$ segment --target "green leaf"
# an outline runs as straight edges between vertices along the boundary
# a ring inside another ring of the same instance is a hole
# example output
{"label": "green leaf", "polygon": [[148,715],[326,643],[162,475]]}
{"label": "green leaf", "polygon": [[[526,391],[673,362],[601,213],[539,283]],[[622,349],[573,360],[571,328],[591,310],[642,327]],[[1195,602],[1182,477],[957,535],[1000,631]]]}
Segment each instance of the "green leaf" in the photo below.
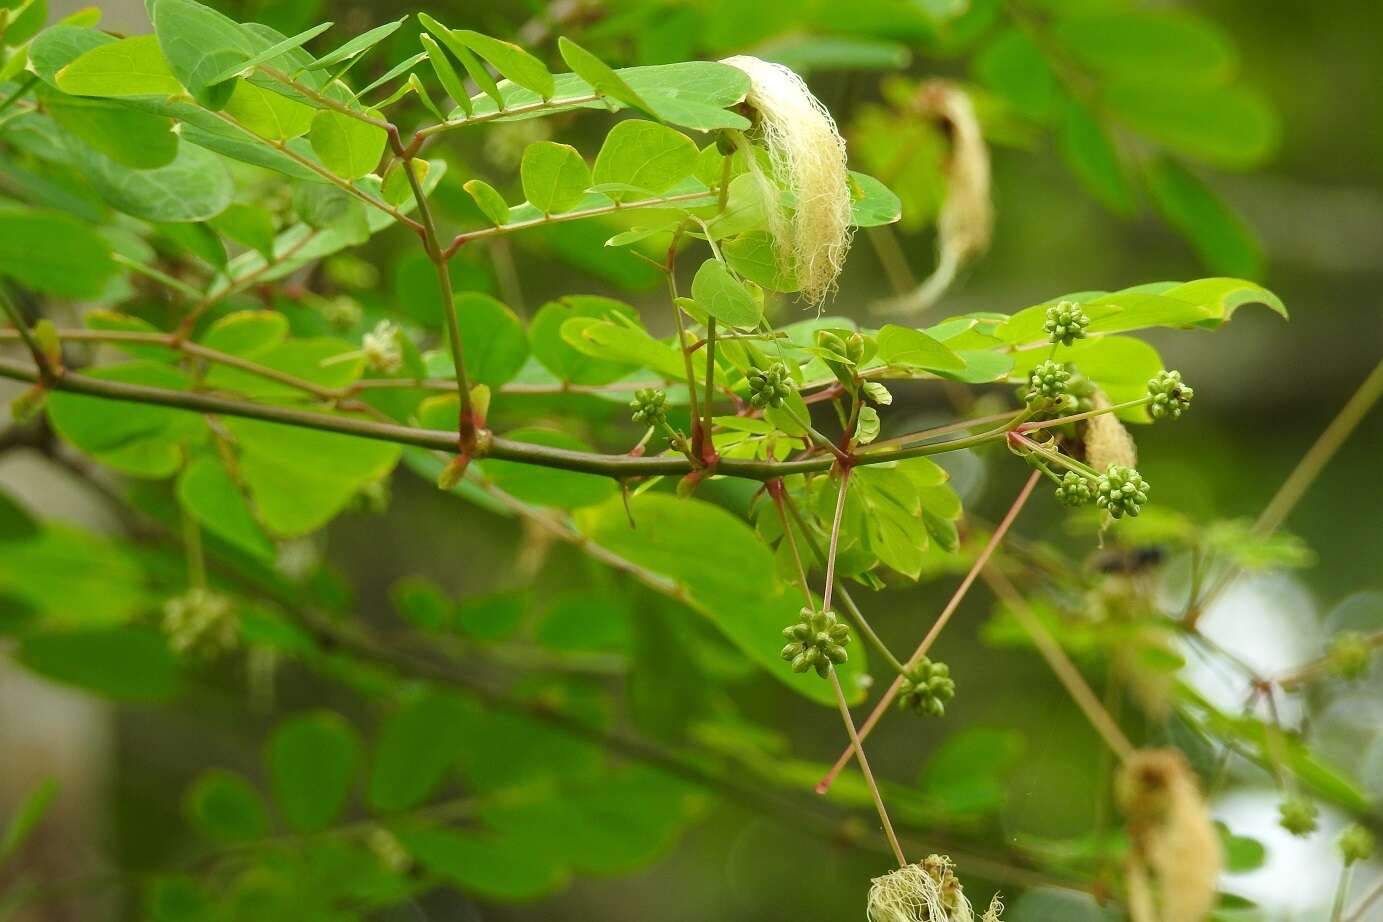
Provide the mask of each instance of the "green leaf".
{"label": "green leaf", "polygon": [[655,339],[632,321],[623,319],[603,320],[581,316],[575,316],[564,320],[560,331],[562,339],[575,350],[593,358],[651,370],[671,380],[679,380],[685,376],[685,367],[680,349]]}
{"label": "green leaf", "polygon": [[1199,16],[1184,11],[1141,9],[1091,12],[1058,19],[1053,28],[1053,36],[1080,65],[1111,77],[1145,77],[1164,82],[1214,84],[1229,78],[1237,64],[1233,44],[1221,31]]}
{"label": "green leaf", "polygon": [[[425,13],[418,13],[419,21],[462,63],[468,74],[481,90],[494,101],[495,107],[504,108],[504,98],[500,91],[496,82],[487,69],[458,37],[455,32]],[[474,110],[473,102],[469,99],[457,101],[464,113],[469,116]]]}
{"label": "green leaf", "polygon": [[510,208],[500,193],[487,183],[478,179],[472,179],[464,182],[463,187],[487,219],[496,227],[509,222]]}
{"label": "green leaf", "polygon": [[200,338],[201,345],[234,355],[249,357],[279,344],[287,337],[289,328],[287,317],[277,311],[263,310],[235,311],[217,319]]}
{"label": "green leaf", "polygon": [[0,840],[0,866],[8,858],[17,853],[40,823],[54,801],[58,792],[58,782],[53,778],[46,778],[25,796],[14,811]]}
{"label": "green leaf", "polygon": [[1272,153],[1278,142],[1279,128],[1273,111],[1259,96],[1245,89],[1216,87],[1202,88],[1159,81],[1117,81],[1104,86],[1102,96],[1103,105],[1128,127],[1185,156],[1227,168],[1246,168],[1259,164]]}
{"label": "green leaf", "polygon": [[273,533],[286,537],[302,535],[321,527],[344,508],[361,489],[387,475],[397,463],[401,448],[393,444],[255,420],[225,418],[222,422],[234,437],[240,452],[239,475],[254,501],[259,520]]}
{"label": "green leaf", "polygon": [[596,93],[656,117],[657,113],[631,88],[619,74],[594,55],[564,36],[558,36],[558,51],[571,70],[588,83]]}
{"label": "green leaf", "polygon": [[632,319],[638,316],[632,307],[616,300],[597,296],[571,295],[549,302],[539,309],[530,322],[528,334],[533,357],[560,380],[583,385],[598,385],[610,383],[626,375],[630,369],[626,364],[599,360],[574,348],[562,337],[562,326],[567,320],[578,317],[599,320],[613,320],[617,315]]}
{"label": "green leaf", "polygon": [[317,711],[290,718],[279,725],[268,744],[266,762],[276,802],[291,827],[299,832],[312,832],[326,827],[342,813],[358,769],[361,745],[354,729],[336,713]]}
{"label": "green leaf", "polygon": [[957,371],[965,368],[966,362],[947,346],[926,333],[915,329],[889,324],[880,329],[877,337],[879,358],[891,366],[902,368],[920,368],[926,370]]}
{"label": "green leaf", "polygon": [[374,28],[351,39],[342,45],[318,59],[308,67],[312,70],[329,70],[338,64],[359,56],[392,34],[409,18],[405,15],[397,20]]}
{"label": "green leaf", "polygon": [[469,94],[442,49],[430,35],[422,33],[419,37],[436,76],[449,96],[464,109],[470,106]]}
{"label": "green leaf", "polygon": [[522,367],[528,355],[528,342],[522,323],[512,310],[494,298],[477,292],[463,292],[455,298],[456,314],[461,336],[463,355],[471,382],[496,387],[513,379]]}
{"label": "green leaf", "polygon": [[488,900],[499,901],[528,901],[557,889],[566,881],[567,871],[556,858],[533,849],[528,842],[503,835],[432,827],[405,831],[400,836],[402,843],[427,870],[452,884]]}
{"label": "green leaf", "polygon": [[436,790],[453,766],[462,746],[468,742],[463,733],[470,710],[466,704],[451,694],[427,693],[407,701],[383,723],[377,743],[375,759],[368,789],[368,802],[373,810],[391,812],[409,809],[423,802]]}
{"label": "green leaf", "polygon": [[57,71],[76,60],[80,56],[96,47],[116,43],[117,39],[94,28],[68,24],[59,24],[44,30],[29,44],[27,66],[48,85],[60,89],[57,83]]}
{"label": "green leaf", "polygon": [[1004,778],[1021,757],[1024,749],[1022,737],[1016,731],[985,727],[975,727],[950,735],[924,766],[919,781],[924,794],[936,801],[950,814],[986,814],[995,812],[1003,806],[1005,794]]}
{"label": "green leaf", "polygon": [[145,590],[143,565],[121,547],[88,533],[49,525],[27,538],[7,542],[0,558],[0,589],[9,600],[33,611],[25,626],[45,630],[82,630],[119,626],[158,604]]}
{"label": "green leaf", "polygon": [[[655,194],[663,193],[693,173],[699,152],[692,140],[681,133],[654,122],[630,119],[619,123],[607,134],[596,160],[592,178],[595,184],[616,183],[625,184]],[[640,196],[628,192],[614,192],[609,196],[619,202]]]}
{"label": "green leaf", "polygon": [[173,74],[154,35],[143,35],[110,42],[93,47],[57,71],[55,79],[58,88],[73,95],[115,97],[182,94],[183,86]]}
{"label": "green leaf", "polygon": [[[835,697],[828,683],[814,674],[795,674],[779,656],[782,628],[797,619],[802,600],[798,591],[778,581],[772,554],[746,523],[723,509],[697,499],[680,499],[667,494],[647,493],[630,498],[630,512],[637,526],[631,529],[623,502],[619,498],[574,514],[579,531],[597,544],[684,586],[686,604],[707,618],[750,659],[785,684],[822,705],[834,706]],[[839,670],[847,696],[855,702],[864,696],[855,678],[868,670],[863,648],[852,644],[848,662]]]}
{"label": "green leaf", "polygon": [[797,290],[798,286],[792,268],[783,266],[773,236],[766,231],[755,231],[725,241],[721,246],[722,254],[730,268],[740,276],[772,291],[789,292]]}
{"label": "green leaf", "polygon": [[275,234],[273,219],[267,211],[255,206],[233,202],[223,212],[209,220],[210,226],[228,239],[252,249],[268,259],[272,259]]}
{"label": "green leaf", "polygon": [[521,166],[521,177],[523,189],[528,202],[546,215],[568,211],[579,203],[592,182],[592,174],[579,152],[569,145],[548,141],[539,141],[528,145],[524,151]]}
{"label": "green leaf", "polygon": [[176,490],[179,502],[205,530],[257,559],[271,561],[275,558],[275,550],[255,521],[247,500],[229,474],[218,457],[204,453],[190,462],[179,477]]}
{"label": "green leaf", "polygon": [[1261,273],[1261,252],[1251,231],[1234,211],[1192,173],[1170,159],[1161,158],[1148,165],[1145,174],[1149,192],[1157,209],[1171,226],[1188,238],[1203,261],[1214,271],[1233,276],[1253,277]]}
{"label": "green leaf", "polygon": [[109,243],[88,225],[65,214],[10,205],[0,207],[0,273],[38,291],[63,297],[92,298],[99,296],[117,268],[112,259]]}
{"label": "green leaf", "polygon": [[347,179],[356,179],[373,171],[378,165],[387,141],[387,134],[383,129],[337,111],[325,109],[317,112],[312,120],[309,138],[313,149],[326,167],[337,175]]}
{"label": "green leaf", "polygon": [[152,19],[158,44],[172,74],[206,108],[218,110],[224,106],[234,88],[234,81],[220,81],[216,79],[227,70],[238,66],[261,50],[261,44],[239,23],[194,0],[157,0],[153,7]]}
{"label": "green leaf", "polygon": [[[538,505],[573,508],[595,505],[606,500],[619,491],[615,482],[606,477],[516,462],[488,459],[483,462],[484,472],[498,487],[522,500]],[[551,429],[527,428],[505,433],[505,437],[514,441],[575,451],[591,452],[591,447],[571,435]]]}
{"label": "green leaf", "polygon": [[47,678],[117,700],[144,701],[170,697],[175,692],[178,681],[178,665],[163,634],[151,628],[132,626],[33,634],[21,640],[16,658],[25,667]]}
{"label": "green leaf", "polygon": [[1134,193],[1117,151],[1104,129],[1088,110],[1075,101],[1067,101],[1057,135],[1058,148],[1067,166],[1093,196],[1116,214],[1123,216],[1131,214],[1135,206]]}
{"label": "green leaf", "polygon": [[470,30],[451,30],[456,40],[487,61],[513,83],[531,90],[544,99],[552,98],[555,88],[552,75],[541,61],[517,45]]}
{"label": "green leaf", "polygon": [[191,820],[201,833],[216,842],[227,845],[252,842],[264,837],[268,830],[267,811],[258,791],[242,776],[228,771],[214,770],[202,775],[189,790],[186,797],[186,810]]}
{"label": "green leaf", "polygon": [[722,323],[737,327],[756,327],[763,317],[763,302],[741,282],[733,276],[723,263],[715,259],[707,259],[699,268],[692,282],[692,295],[699,306]]}
{"label": "green leaf", "polygon": [[849,175],[852,204],[851,224],[856,227],[870,227],[891,224],[900,220],[902,215],[902,204],[898,196],[880,181],[871,176],[851,171]]}
{"label": "green leaf", "polygon": [[247,81],[237,81],[234,89],[223,110],[254,134],[273,140],[285,140],[306,134],[313,125],[316,111],[310,107],[271,90],[260,87]]}
{"label": "green leaf", "polygon": [[224,164],[216,155],[202,148],[180,143],[176,157],[170,164],[154,169],[128,169],[95,152],[74,152],[84,176],[111,207],[145,220],[164,223],[204,221],[216,216],[230,204],[234,191],[233,184]]}
{"label": "green leaf", "polygon": [[[198,415],[150,404],[132,403],[122,406],[119,413],[111,413],[111,403],[102,399],[58,390],[49,396],[47,407],[50,423],[59,435],[114,469],[138,477],[161,478],[174,474],[182,464],[184,442],[205,436],[205,429]],[[101,366],[84,373],[91,377],[102,380],[180,390],[187,390],[191,383],[179,369],[161,362],[136,361]]]}
{"label": "green leaf", "polygon": [[241,74],[247,74],[259,65],[268,63],[303,46],[309,41],[332,27],[335,23],[325,22],[309,28],[291,37],[275,43],[252,56],[239,65],[230,66],[209,78],[208,83],[214,85],[230,79]]}
{"label": "green leaf", "polygon": [[177,154],[178,139],[170,119],[100,100],[68,95],[43,87],[39,95],[48,113],[59,126],[89,146],[122,165],[136,169],[150,169],[169,164]]}
{"label": "green leaf", "polygon": [[1286,319],[1288,315],[1287,309],[1279,297],[1272,292],[1252,282],[1236,278],[1206,278],[1170,286],[1161,292],[1163,296],[1202,306],[1208,313],[1208,319],[1199,321],[1199,325],[1214,328],[1230,320],[1236,310],[1250,304],[1261,304]]}
{"label": "green leaf", "polygon": [[1038,122],[1045,122],[1050,116],[1060,93],[1056,77],[1042,52],[1029,34],[1019,27],[1011,27],[999,34],[974,60],[972,68],[979,81],[1009,102],[1018,112]]}

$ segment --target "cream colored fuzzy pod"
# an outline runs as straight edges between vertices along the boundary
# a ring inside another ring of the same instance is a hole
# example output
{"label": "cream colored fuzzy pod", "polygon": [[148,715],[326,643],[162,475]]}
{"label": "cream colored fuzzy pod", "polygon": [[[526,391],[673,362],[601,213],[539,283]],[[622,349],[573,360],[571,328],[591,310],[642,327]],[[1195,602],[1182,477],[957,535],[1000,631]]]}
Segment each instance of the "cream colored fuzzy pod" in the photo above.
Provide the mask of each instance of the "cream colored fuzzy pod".
{"label": "cream colored fuzzy pod", "polygon": [[785,66],[742,54],[722,61],[748,74],[751,85],[745,101],[757,114],[756,128],[768,152],[774,173],[771,183],[758,169],[756,160],[749,155],[750,168],[765,183],[768,202],[778,202],[778,186],[789,188],[797,202],[790,223],[782,217],[782,208],[771,208],[770,229],[775,239],[780,264],[793,269],[804,299],[817,306],[832,293],[850,246],[852,205],[845,142],[830,114],[796,73]]}
{"label": "cream colored fuzzy pod", "polygon": [[946,292],[963,266],[987,250],[991,239],[994,219],[992,202],[990,157],[972,102],[964,91],[950,81],[934,80],[923,84],[916,97],[919,114],[937,119],[946,126],[951,142],[951,152],[946,164],[946,192],[937,223],[937,265],[931,275],[912,291],[885,302],[879,307],[880,313],[905,314],[919,312],[935,304]]}
{"label": "cream colored fuzzy pod", "polygon": [[1126,876],[1128,907],[1133,922],[1202,922],[1213,908],[1222,861],[1220,842],[1194,775],[1182,754],[1174,749],[1138,750],[1125,762],[1116,781],[1116,796],[1128,822],[1131,845]]}
{"label": "cream colored fuzzy pod", "polygon": [[[1137,462],[1137,450],[1133,438],[1124,424],[1110,412],[1086,419],[1083,439],[1087,464],[1103,474],[1111,464],[1135,468]],[[1111,404],[1103,391],[1096,391],[1092,401],[1096,409],[1107,409]]]}
{"label": "cream colored fuzzy pod", "polygon": [[[931,855],[922,861],[906,865],[873,880],[867,901],[867,917],[870,922],[976,922],[974,910],[965,895],[959,879],[955,876],[951,859],[941,855]],[[999,922],[1003,904],[996,894],[978,922]]]}

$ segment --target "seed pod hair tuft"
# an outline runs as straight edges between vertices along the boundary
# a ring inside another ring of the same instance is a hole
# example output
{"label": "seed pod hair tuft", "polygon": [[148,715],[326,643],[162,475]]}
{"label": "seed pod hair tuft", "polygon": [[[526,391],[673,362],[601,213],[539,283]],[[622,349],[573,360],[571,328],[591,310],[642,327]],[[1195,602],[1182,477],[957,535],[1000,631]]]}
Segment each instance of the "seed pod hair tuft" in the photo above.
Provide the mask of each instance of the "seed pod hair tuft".
{"label": "seed pod hair tuft", "polygon": [[[796,73],[784,66],[742,54],[722,61],[748,74],[752,83],[745,102],[757,113],[757,129],[768,151],[776,183],[792,191],[797,203],[789,227],[779,208],[770,208],[770,229],[774,236],[780,264],[793,267],[802,295],[811,305],[819,305],[832,293],[850,247],[852,206],[845,142],[830,114]],[[766,184],[770,184],[750,154],[749,169]],[[778,202],[776,185],[767,199]]]}

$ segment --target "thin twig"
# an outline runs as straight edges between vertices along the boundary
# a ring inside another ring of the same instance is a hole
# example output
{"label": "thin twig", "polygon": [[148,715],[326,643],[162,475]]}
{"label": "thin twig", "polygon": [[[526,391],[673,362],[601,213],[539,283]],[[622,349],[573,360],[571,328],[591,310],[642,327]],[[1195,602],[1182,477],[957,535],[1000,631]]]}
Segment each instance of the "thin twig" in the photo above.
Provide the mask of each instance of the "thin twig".
{"label": "thin twig", "polygon": [[869,764],[836,671],[832,665],[829,669],[829,675],[843,722],[847,730],[853,751],[859,764],[872,798],[886,837],[900,868],[908,863],[894,830],[878,787]]}

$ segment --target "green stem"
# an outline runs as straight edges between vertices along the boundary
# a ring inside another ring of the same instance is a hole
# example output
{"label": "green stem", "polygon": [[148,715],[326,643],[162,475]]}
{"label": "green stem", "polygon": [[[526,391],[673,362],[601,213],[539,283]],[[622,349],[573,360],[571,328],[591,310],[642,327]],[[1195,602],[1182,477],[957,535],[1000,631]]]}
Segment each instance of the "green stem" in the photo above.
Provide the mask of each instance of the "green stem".
{"label": "green stem", "polygon": [[195,301],[203,298],[203,292],[181,280],[154,267],[143,264],[120,253],[114,252],[110,255],[114,262],[136,273],[151,279]]}
{"label": "green stem", "polygon": [[[897,658],[877,634],[849,593],[843,585],[837,589],[842,607],[850,618],[853,624],[873,650],[883,659],[898,676],[902,676],[906,671],[906,667]],[[783,505],[793,518],[815,558],[824,558],[821,549],[802,517],[790,495],[783,491]],[[809,596],[808,606],[814,605]]]}
{"label": "green stem", "polygon": [[35,75],[31,75],[23,81],[2,101],[0,101],[0,114],[5,111],[19,99],[23,97],[28,91],[40,79]]}
{"label": "green stem", "polygon": [[707,367],[705,383],[705,389],[703,437],[709,448],[712,435],[712,421],[713,417],[712,406],[714,394],[715,355],[716,339],[716,321],[714,317],[709,317],[707,322],[706,353]]}
{"label": "green stem", "polygon": [[0,306],[13,324],[20,338],[30,353],[39,373],[39,383],[49,384],[58,377],[58,370],[54,368],[47,355],[23,316],[2,286],[0,286]]}
{"label": "green stem", "polygon": [[1024,431],[1031,431],[1063,425],[1092,418],[1121,410],[1144,405],[1151,402],[1153,398],[1149,395],[1120,403],[1063,417],[1023,424],[1020,428]]}
{"label": "green stem", "polygon": [[[455,453],[456,434],[270,404],[211,394],[185,391],[93,378],[68,371],[50,385],[54,389],[119,401],[159,405],[177,409],[255,419]],[[696,469],[689,459],[666,456],[646,458],[585,452],[513,441],[478,431],[472,455],[624,479],[647,476],[681,476]],[[718,462],[717,474],[760,481],[829,470],[837,463],[834,457],[817,457],[783,461],[726,458]],[[982,439],[966,438],[924,446],[907,456],[939,454],[1004,437],[1005,431],[995,431]],[[40,381],[40,374],[35,367],[8,360],[0,360],[0,377],[32,382]],[[885,463],[897,459],[896,453],[879,456],[857,456],[851,463],[857,466]]]}
{"label": "green stem", "polygon": [[206,575],[205,557],[200,527],[194,517],[185,507],[181,509],[181,527],[186,563],[189,588],[205,589],[207,584]]}
{"label": "green stem", "polygon": [[899,867],[905,867],[908,863],[892,825],[880,792],[867,759],[836,671],[832,666],[829,673],[843,722],[847,730],[854,753],[864,776],[884,831]]}
{"label": "green stem", "polygon": [[449,130],[487,122],[502,118],[510,118],[515,116],[536,113],[548,109],[568,108],[598,101],[602,98],[597,93],[583,96],[556,99],[502,109],[492,112],[474,114],[458,119],[449,120],[421,129],[416,133],[412,147],[420,144],[432,136]]}
{"label": "green stem", "polygon": [[1340,877],[1336,889],[1330,918],[1330,922],[1341,922],[1346,901],[1351,885],[1354,867],[1353,863],[1345,863],[1342,867]]}
{"label": "green stem", "polygon": [[463,245],[472,241],[506,234],[534,227],[556,224],[624,211],[710,200],[711,193],[707,191],[655,197],[627,203],[614,202],[610,205],[605,205],[483,228],[458,234],[444,252],[448,257]]}

